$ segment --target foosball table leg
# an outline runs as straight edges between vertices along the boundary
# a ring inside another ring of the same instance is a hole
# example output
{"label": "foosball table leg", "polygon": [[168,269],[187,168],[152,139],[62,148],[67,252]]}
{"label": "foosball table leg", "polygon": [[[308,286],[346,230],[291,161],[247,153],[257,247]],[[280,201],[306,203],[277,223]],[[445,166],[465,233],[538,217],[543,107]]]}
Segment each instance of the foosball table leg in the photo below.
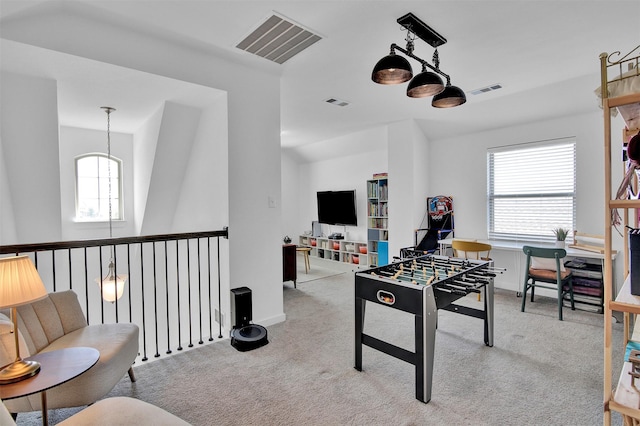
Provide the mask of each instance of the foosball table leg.
{"label": "foosball table leg", "polygon": [[484,325],[484,341],[487,346],[493,347],[494,343],[494,283],[492,278],[489,283],[490,284],[485,285],[484,288],[485,297],[484,298],[484,310],[485,314]]}
{"label": "foosball table leg", "polygon": [[437,318],[438,315],[433,288],[429,287],[423,291],[423,315],[415,315],[415,341],[416,347],[415,354],[416,360],[415,364],[416,394],[416,398],[426,404],[430,401],[432,388]]}
{"label": "foosball table leg", "polygon": [[362,372],[362,336],[364,324],[365,306],[366,301],[362,298],[356,297],[355,300],[355,356],[355,369]]}

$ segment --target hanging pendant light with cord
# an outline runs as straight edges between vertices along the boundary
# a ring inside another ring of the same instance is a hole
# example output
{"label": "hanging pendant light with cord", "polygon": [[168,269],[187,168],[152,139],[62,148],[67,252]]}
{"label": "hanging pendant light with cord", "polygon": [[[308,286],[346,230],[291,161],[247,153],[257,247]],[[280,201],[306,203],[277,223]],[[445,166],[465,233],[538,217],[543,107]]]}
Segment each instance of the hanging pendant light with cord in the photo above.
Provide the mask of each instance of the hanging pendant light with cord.
{"label": "hanging pendant light with cord", "polygon": [[[107,275],[103,278],[98,278],[95,280],[100,286],[102,298],[106,301],[112,303],[121,298],[123,293],[127,275],[117,275],[116,270],[114,249],[112,245],[111,250],[111,255]],[[111,107],[101,107],[107,114],[107,154],[108,160],[107,164],[108,176],[108,200],[109,238],[113,239],[112,224],[112,190],[111,167],[111,151],[110,128],[110,115],[115,109]]]}

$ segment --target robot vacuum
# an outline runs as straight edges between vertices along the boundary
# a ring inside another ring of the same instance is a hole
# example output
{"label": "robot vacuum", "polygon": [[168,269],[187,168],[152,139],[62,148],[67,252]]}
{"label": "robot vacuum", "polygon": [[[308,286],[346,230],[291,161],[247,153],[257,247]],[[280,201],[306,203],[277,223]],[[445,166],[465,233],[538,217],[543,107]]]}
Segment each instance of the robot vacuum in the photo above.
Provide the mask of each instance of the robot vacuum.
{"label": "robot vacuum", "polygon": [[251,290],[245,286],[240,288],[230,289],[233,295],[231,305],[234,322],[233,328],[231,331],[231,345],[239,351],[249,351],[263,346],[268,344],[268,337],[266,328],[260,325],[255,324],[251,324],[252,314],[252,305]]}

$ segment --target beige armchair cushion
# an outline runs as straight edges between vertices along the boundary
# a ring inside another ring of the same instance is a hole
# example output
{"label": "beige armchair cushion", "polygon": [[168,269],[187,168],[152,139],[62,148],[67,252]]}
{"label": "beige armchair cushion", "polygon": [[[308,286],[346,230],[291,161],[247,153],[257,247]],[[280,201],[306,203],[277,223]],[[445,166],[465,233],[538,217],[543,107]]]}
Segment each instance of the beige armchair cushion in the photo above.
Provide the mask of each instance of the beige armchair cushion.
{"label": "beige armchair cushion", "polygon": [[[33,354],[71,347],[92,347],[100,351],[100,359],[90,370],[70,381],[47,391],[47,406],[52,409],[88,405],[105,396],[128,371],[138,354],[139,329],[137,325],[129,323],[88,325],[75,291],[64,291],[49,294],[47,298],[18,308],[18,326],[22,337],[21,354],[23,358]],[[0,340],[2,344],[0,350],[0,360],[5,365],[15,360],[15,345],[9,319],[3,315],[0,319]],[[41,399],[39,394],[5,401],[6,406],[12,413],[41,410]]]}
{"label": "beige armchair cushion", "polygon": [[69,418],[58,424],[61,426],[72,426],[79,425],[94,426],[135,425],[173,426],[188,426],[189,424],[172,414],[158,407],[137,399],[125,397],[113,397],[99,401]]}
{"label": "beige armchair cushion", "polygon": [[[188,426],[188,423],[164,410],[143,401],[127,397],[113,397],[99,401],[57,424],[64,426],[120,426],[153,424],[155,426]],[[7,426],[16,424],[4,404],[0,400],[0,425]]]}

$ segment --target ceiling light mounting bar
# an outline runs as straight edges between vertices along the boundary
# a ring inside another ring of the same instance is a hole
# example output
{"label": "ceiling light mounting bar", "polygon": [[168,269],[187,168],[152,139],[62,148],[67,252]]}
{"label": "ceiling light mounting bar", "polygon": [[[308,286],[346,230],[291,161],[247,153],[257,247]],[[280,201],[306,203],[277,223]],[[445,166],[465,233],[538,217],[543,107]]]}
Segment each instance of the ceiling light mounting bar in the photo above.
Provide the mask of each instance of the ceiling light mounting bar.
{"label": "ceiling light mounting bar", "polygon": [[448,42],[445,38],[430,27],[420,19],[411,13],[407,13],[407,14],[397,19],[397,22],[409,31],[430,45],[435,48]]}
{"label": "ceiling light mounting bar", "polygon": [[[422,65],[427,67],[433,71],[441,75],[447,79],[447,83],[450,84],[450,76],[440,70],[438,66],[440,61],[434,61],[434,65],[432,65],[427,61],[422,59],[415,55],[410,51],[401,47],[394,43],[391,43],[391,52],[398,50],[407,56],[408,56],[421,63]],[[434,54],[434,59],[437,58],[437,50]]]}

